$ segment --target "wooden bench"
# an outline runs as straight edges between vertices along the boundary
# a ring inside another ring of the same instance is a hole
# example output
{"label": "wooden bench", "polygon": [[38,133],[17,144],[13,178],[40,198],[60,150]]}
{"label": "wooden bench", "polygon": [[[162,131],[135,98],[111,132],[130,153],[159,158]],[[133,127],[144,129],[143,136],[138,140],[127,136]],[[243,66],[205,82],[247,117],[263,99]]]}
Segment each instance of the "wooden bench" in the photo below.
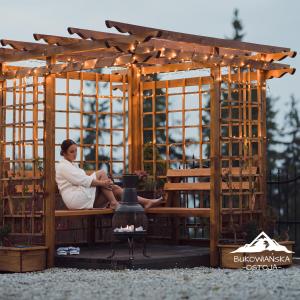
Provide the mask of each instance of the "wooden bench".
{"label": "wooden bench", "polygon": [[[211,187],[210,179],[211,173],[210,168],[197,168],[195,169],[169,169],[167,172],[167,181],[164,186],[164,189],[167,193],[167,198],[166,200],[167,206],[173,207],[174,206],[178,206],[178,201],[176,201],[178,197],[178,193],[182,191],[184,192],[191,191],[210,191]],[[258,168],[256,167],[247,168],[245,169],[235,167],[230,169],[228,168],[223,168],[221,171],[222,180],[221,185],[221,189],[225,191],[236,191],[240,190],[242,191],[249,190],[254,188],[254,183],[258,174],[257,173]],[[190,182],[181,182],[183,179],[192,178],[202,178],[208,181]],[[245,180],[250,178],[250,180]]]}
{"label": "wooden bench", "polygon": [[[209,217],[209,208],[191,208],[171,207],[154,207],[156,208],[152,208],[146,209],[146,213],[149,214],[166,214],[184,216],[194,216]],[[56,210],[55,212],[55,216],[58,217],[66,217],[87,216],[91,216],[102,215],[113,214],[114,210],[107,208],[95,208],[91,209],[87,209],[67,210]]]}

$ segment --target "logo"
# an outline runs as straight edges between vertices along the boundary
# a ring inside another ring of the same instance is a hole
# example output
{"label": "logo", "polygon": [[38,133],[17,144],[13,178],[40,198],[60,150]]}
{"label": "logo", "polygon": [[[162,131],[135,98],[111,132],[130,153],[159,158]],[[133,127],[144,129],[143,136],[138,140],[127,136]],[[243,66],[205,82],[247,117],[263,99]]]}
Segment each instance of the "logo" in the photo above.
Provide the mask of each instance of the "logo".
{"label": "logo", "polygon": [[233,251],[230,252],[233,257],[233,262],[242,265],[244,269],[248,270],[259,269],[278,269],[282,267],[280,266],[286,265],[291,263],[291,254],[295,252],[289,250],[286,246],[281,245],[274,240],[269,237],[265,232],[261,232],[250,244],[246,244]]}
{"label": "logo", "polygon": [[288,250],[285,246],[278,244],[275,240],[270,238],[265,232],[261,232],[250,244],[245,244],[244,246],[240,247],[234,251],[230,252],[233,253],[254,253],[266,251],[277,251],[289,253],[295,253],[292,251]]}

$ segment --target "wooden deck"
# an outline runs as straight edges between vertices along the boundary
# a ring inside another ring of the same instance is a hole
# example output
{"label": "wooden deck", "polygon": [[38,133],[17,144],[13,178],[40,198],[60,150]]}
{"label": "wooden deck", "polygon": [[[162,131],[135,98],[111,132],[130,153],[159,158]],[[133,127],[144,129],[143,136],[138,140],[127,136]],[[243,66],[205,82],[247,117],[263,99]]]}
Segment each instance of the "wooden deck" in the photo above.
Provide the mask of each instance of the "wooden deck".
{"label": "wooden deck", "polygon": [[55,267],[71,267],[85,269],[124,269],[128,268],[133,269],[158,269],[182,267],[188,267],[209,266],[210,259],[209,254],[209,248],[196,246],[184,245],[147,244],[147,254],[151,257],[144,257],[142,254],[142,246],[137,243],[134,254],[134,260],[130,260],[128,251],[127,244],[123,243],[119,243],[115,245],[116,253],[112,259],[107,258],[111,253],[111,246],[108,244],[97,246],[92,248],[82,247],[79,255],[55,256]]}

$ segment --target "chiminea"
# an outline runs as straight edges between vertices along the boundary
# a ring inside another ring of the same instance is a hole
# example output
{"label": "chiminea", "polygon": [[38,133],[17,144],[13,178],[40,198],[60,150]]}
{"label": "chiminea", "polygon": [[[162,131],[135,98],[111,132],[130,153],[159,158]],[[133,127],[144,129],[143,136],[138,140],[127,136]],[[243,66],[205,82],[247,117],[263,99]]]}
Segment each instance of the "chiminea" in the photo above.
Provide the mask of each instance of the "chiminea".
{"label": "chiminea", "polygon": [[[136,186],[138,182],[138,176],[134,174],[124,174],[123,177],[123,193],[121,201],[119,206],[116,210],[113,217],[112,221],[112,225],[113,235],[119,240],[127,240],[129,247],[129,251],[131,255],[130,259],[133,259],[133,241],[140,239],[143,241],[144,245],[143,253],[146,257],[145,250],[145,238],[147,231],[148,221],[143,207],[138,203],[137,198]],[[113,253],[111,257],[114,256],[114,249]]]}
{"label": "chiminea", "polygon": [[124,174],[123,177],[123,187],[124,189],[121,201],[119,206],[116,210],[113,217],[112,221],[113,233],[118,239],[123,239],[123,238],[143,236],[146,234],[147,228],[147,218],[143,208],[137,201],[137,196],[136,187],[138,180],[138,176],[134,174]]}

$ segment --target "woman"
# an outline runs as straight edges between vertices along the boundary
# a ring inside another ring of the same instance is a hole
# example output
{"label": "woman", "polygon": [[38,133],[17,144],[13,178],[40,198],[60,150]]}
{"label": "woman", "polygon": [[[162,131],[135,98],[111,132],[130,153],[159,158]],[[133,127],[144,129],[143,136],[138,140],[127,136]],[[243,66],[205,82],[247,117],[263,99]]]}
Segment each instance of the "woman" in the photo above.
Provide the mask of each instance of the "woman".
{"label": "woman", "polygon": [[[56,171],[56,181],[61,195],[64,202],[69,209],[87,209],[95,207],[103,207],[108,206],[113,209],[116,209],[118,205],[117,199],[121,199],[123,189],[117,185],[114,185],[113,183],[108,177],[104,170],[95,171],[89,177],[83,169],[79,168],[78,164],[74,162],[77,155],[77,146],[74,140],[68,139],[61,144],[61,151],[60,153],[63,158],[55,167]],[[138,196],[138,202],[146,208],[148,208],[159,205],[162,201],[162,197],[155,199],[149,199]],[[98,188],[97,194],[96,192],[96,188]]]}

